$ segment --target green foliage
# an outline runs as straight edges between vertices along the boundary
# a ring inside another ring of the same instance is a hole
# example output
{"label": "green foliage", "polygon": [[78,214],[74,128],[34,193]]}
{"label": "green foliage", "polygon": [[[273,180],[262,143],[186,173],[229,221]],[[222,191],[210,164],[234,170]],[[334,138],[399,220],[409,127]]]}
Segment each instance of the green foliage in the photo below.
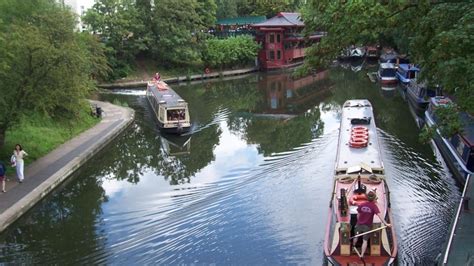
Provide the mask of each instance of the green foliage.
{"label": "green foliage", "polygon": [[423,78],[434,84],[439,84],[448,92],[456,95],[461,108],[472,113],[474,109],[473,81],[474,77],[474,51],[473,47],[474,39],[474,3],[470,1],[451,2],[423,1],[350,1],[313,0],[308,2],[302,13],[305,21],[307,34],[316,30],[324,30],[328,32],[327,36],[308,50],[306,66],[327,66],[339,53],[342,49],[352,44],[363,44],[378,43],[399,48],[403,52],[408,52],[412,60],[421,66]]}
{"label": "green foliage", "polygon": [[305,0],[270,0],[272,1],[264,0],[238,0],[234,2],[236,2],[237,8],[237,12],[239,16],[246,16],[250,15],[255,16],[264,16],[271,17],[275,15],[279,12],[296,12],[304,5]]}
{"label": "green foliage", "polygon": [[106,47],[106,55],[110,66],[113,71],[108,79],[115,79],[126,76],[130,70],[130,65],[133,61],[139,52],[147,50],[152,42],[149,35],[145,35],[146,30],[140,15],[142,15],[135,6],[135,1],[131,0],[100,0],[95,3],[93,7],[86,12],[82,19],[92,33],[99,34]]}
{"label": "green foliage", "polygon": [[5,133],[13,124],[19,121],[20,116],[24,113],[33,111],[54,117],[65,117],[72,118],[77,117],[77,111],[82,101],[95,87],[93,78],[101,75],[107,70],[100,46],[91,38],[82,36],[75,31],[76,18],[70,11],[59,6],[54,2],[46,0],[39,0],[34,3],[29,2],[30,9],[26,8],[26,4],[21,1],[2,1],[0,5],[7,10],[15,10],[17,4],[19,9],[29,12],[24,14],[17,19],[10,20],[9,14],[0,13],[3,22],[0,25],[0,62],[0,92],[2,96],[0,102],[0,146],[3,145]]}
{"label": "green foliage", "polygon": [[217,9],[216,12],[216,17],[219,18],[233,18],[238,16],[237,11],[237,1],[227,0],[216,0]]}
{"label": "green foliage", "polygon": [[437,119],[437,125],[442,135],[446,137],[450,137],[457,133],[461,131],[461,122],[459,118],[457,107],[453,104],[439,107],[435,110],[435,115]]}
{"label": "green foliage", "polygon": [[220,67],[218,68],[233,66],[241,66],[253,61],[257,55],[260,46],[255,42],[252,36],[238,36],[225,39],[208,39],[206,42],[206,48],[203,52],[203,59],[206,64],[212,67]]}
{"label": "green foliage", "polygon": [[434,127],[430,127],[426,125],[421,129],[421,131],[418,137],[420,142],[423,143],[429,143],[431,139],[435,136],[435,129]]}
{"label": "green foliage", "polygon": [[187,65],[197,63],[200,59],[200,44],[198,41],[198,33],[206,29],[201,19],[200,15],[196,10],[200,4],[195,0],[184,0],[180,1],[168,0],[155,0],[155,6],[159,7],[159,12],[155,12],[154,22],[160,31],[153,53],[158,55],[164,64]]}
{"label": "green foliage", "polygon": [[82,102],[76,116],[72,119],[55,119],[47,115],[35,112],[26,112],[20,116],[18,124],[8,130],[4,148],[1,149],[0,158],[9,158],[14,148],[14,144],[21,143],[29,155],[26,159],[28,163],[33,161],[45,155],[74,136],[84,131],[100,121],[100,120],[91,116],[88,102]]}

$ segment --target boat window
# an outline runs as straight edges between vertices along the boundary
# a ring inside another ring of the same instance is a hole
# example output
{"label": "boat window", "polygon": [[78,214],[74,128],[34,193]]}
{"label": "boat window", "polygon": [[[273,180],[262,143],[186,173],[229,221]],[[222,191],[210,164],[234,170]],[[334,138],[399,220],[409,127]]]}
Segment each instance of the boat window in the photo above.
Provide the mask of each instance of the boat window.
{"label": "boat window", "polygon": [[355,118],[351,119],[351,124],[354,125],[359,125],[363,124],[366,125],[370,124],[371,118],[369,117],[365,117],[363,118]]}
{"label": "boat window", "polygon": [[381,75],[386,77],[391,76],[395,76],[396,74],[396,70],[391,68],[385,68],[387,69],[383,69]]}
{"label": "boat window", "polygon": [[185,110],[183,109],[174,109],[172,110],[168,110],[167,113],[167,120],[169,121],[173,121],[184,120],[185,118]]}
{"label": "boat window", "polygon": [[408,73],[408,77],[409,79],[413,79],[416,78],[416,71],[409,71]]}

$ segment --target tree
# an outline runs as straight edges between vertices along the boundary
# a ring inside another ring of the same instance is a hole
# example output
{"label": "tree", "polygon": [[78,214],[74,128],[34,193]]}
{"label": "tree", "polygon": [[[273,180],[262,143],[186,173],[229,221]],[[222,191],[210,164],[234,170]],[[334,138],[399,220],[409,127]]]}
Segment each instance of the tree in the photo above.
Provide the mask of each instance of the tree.
{"label": "tree", "polygon": [[238,6],[238,14],[241,16],[246,16],[250,15],[257,16],[262,16],[271,17],[275,15],[280,12],[296,12],[303,6],[304,0],[274,0],[270,1],[254,0],[238,0],[240,3],[236,6]]}
{"label": "tree", "polygon": [[238,16],[237,11],[237,1],[227,0],[216,0],[217,9],[216,12],[216,17],[220,19],[221,18],[233,18]]}
{"label": "tree", "polygon": [[342,49],[352,44],[380,43],[396,47],[409,54],[413,61],[421,66],[423,78],[434,84],[440,84],[447,92],[456,95],[462,109],[474,112],[474,96],[472,92],[474,88],[474,60],[474,50],[472,49],[474,41],[474,28],[472,27],[474,20],[474,3],[467,1],[451,2],[431,1],[346,1],[312,0],[304,7],[303,14],[307,34],[316,30],[325,30],[328,34],[318,43],[309,49],[306,65],[310,67],[328,65]]}
{"label": "tree", "polygon": [[88,26],[89,30],[93,33],[99,35],[106,46],[106,54],[109,63],[113,71],[109,78],[114,79],[126,76],[130,70],[130,64],[134,62],[136,55],[142,51],[148,51],[151,41],[148,35],[144,36],[145,26],[139,18],[139,14],[134,0],[100,0],[95,3],[93,7],[87,11],[83,18],[84,24]]}
{"label": "tree", "polygon": [[153,53],[157,55],[161,59],[164,64],[173,65],[188,65],[200,63],[200,44],[198,41],[198,37],[202,31],[207,30],[204,23],[197,10],[200,4],[195,0],[184,0],[180,1],[168,0],[155,0],[155,5],[157,8],[154,19],[154,23],[159,30],[160,34],[158,37]]}
{"label": "tree", "polygon": [[25,3],[13,1],[3,1],[0,5],[7,10],[16,10],[17,6],[25,12],[19,18],[14,18],[0,11],[0,17],[4,19],[0,24],[0,92],[2,96],[0,102],[0,148],[4,144],[5,132],[15,124],[23,114],[33,111],[39,112],[52,116],[70,117],[76,115],[81,106],[85,97],[95,86],[93,77],[101,75],[107,70],[100,46],[92,39],[84,37],[75,32],[76,18],[70,11],[58,6],[55,2],[46,0],[38,0],[27,9]]}

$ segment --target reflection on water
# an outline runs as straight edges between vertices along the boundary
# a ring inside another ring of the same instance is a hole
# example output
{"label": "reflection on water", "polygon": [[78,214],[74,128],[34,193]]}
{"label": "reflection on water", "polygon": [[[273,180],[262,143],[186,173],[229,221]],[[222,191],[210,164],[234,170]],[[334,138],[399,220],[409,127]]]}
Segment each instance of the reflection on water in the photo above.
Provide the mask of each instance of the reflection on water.
{"label": "reflection on water", "polygon": [[353,98],[367,98],[373,103],[391,194],[393,211],[399,242],[399,264],[419,264],[432,265],[446,233],[459,191],[443,166],[436,161],[429,146],[418,144],[418,129],[403,98],[397,92],[387,98],[379,86],[370,82],[364,70],[355,72],[350,69],[333,69],[302,79],[294,80],[286,74],[254,75],[239,79],[174,87],[189,104],[193,123],[192,132],[186,136],[161,135],[144,96],[137,90],[101,95],[105,100],[126,102],[136,110],[136,120],[128,130],[79,171],[69,181],[38,205],[0,236],[2,247],[0,261],[6,263],[51,264],[294,264],[320,265],[323,261],[322,247],[336,153],[338,129],[343,101]]}

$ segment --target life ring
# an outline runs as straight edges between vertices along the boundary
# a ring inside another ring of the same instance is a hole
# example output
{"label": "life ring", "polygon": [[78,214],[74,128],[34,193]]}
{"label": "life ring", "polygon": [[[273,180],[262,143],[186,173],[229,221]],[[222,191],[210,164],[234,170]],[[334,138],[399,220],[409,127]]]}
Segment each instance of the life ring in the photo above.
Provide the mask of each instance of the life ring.
{"label": "life ring", "polygon": [[367,201],[368,200],[366,194],[355,194],[351,197],[350,202],[350,204],[353,205],[358,206],[363,203]]}
{"label": "life ring", "polygon": [[352,130],[352,131],[359,130],[368,131],[368,128],[363,126],[355,126],[357,127],[353,127]]}
{"label": "life ring", "polygon": [[367,140],[368,140],[369,137],[368,134],[358,133],[352,133],[351,136],[351,138],[361,138]]}
{"label": "life ring", "polygon": [[210,69],[209,68],[205,68],[204,72],[205,70],[205,74],[209,74],[210,73]]}
{"label": "life ring", "polygon": [[362,148],[367,147],[369,141],[363,138],[351,138],[350,143],[349,141],[349,146],[353,148]]}

